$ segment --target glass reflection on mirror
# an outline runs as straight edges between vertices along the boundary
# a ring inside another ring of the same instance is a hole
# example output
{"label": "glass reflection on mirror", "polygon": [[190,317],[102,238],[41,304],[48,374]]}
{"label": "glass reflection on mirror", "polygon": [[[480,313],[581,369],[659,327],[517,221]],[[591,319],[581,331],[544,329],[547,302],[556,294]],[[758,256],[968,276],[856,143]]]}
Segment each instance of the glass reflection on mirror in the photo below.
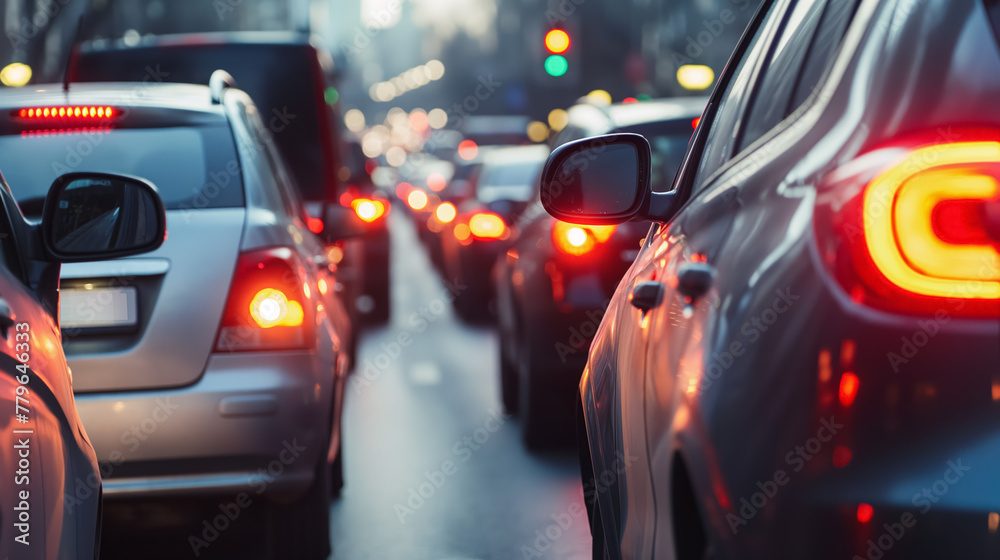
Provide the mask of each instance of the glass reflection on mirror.
{"label": "glass reflection on mirror", "polygon": [[69,183],[58,193],[52,213],[51,238],[55,249],[65,255],[110,253],[135,249],[151,245],[155,242],[158,231],[158,211],[153,192],[138,183],[114,179],[78,179]]}
{"label": "glass reflection on mirror", "polygon": [[566,159],[552,181],[559,184],[556,189],[550,189],[552,206],[567,214],[598,216],[619,214],[629,211],[635,202],[638,185],[638,155],[636,147],[629,143],[615,143],[595,146],[577,153]]}

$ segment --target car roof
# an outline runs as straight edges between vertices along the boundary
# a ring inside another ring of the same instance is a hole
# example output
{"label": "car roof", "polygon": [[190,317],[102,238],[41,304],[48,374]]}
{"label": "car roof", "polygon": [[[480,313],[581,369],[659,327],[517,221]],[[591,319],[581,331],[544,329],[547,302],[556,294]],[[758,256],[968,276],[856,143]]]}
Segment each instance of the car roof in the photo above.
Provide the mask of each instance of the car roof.
{"label": "car roof", "polygon": [[81,43],[81,52],[124,50],[147,47],[195,47],[205,45],[223,45],[232,47],[265,45],[270,46],[315,46],[309,34],[293,31],[238,31],[230,32],[183,33],[142,36],[137,42],[126,43],[124,39],[95,39]]}
{"label": "car roof", "polygon": [[569,124],[588,130],[603,130],[608,131],[632,127],[643,124],[660,122],[678,119],[692,119],[700,116],[708,102],[709,97],[683,97],[679,98],[660,99],[635,103],[620,103],[602,106],[587,102],[579,103],[569,110]]}
{"label": "car roof", "polygon": [[0,92],[0,108],[6,109],[43,106],[84,105],[106,105],[131,108],[135,107],[211,113],[223,115],[223,105],[212,103],[209,87],[203,85],[158,83],[116,82],[114,83],[87,83],[71,84],[68,92],[64,92],[62,84],[46,84],[21,88],[3,88]]}
{"label": "car roof", "polygon": [[550,148],[544,144],[535,144],[531,145],[504,147],[500,147],[492,149],[484,155],[483,162],[486,166],[501,166],[531,164],[546,160],[550,152]]}

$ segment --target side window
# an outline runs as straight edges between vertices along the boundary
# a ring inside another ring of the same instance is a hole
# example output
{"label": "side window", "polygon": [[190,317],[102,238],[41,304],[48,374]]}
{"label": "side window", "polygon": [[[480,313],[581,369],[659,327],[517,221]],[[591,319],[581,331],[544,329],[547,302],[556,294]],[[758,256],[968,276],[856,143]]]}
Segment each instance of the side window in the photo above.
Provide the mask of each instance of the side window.
{"label": "side window", "polygon": [[767,13],[756,30],[751,41],[730,77],[720,98],[713,117],[694,181],[694,194],[706,187],[705,180],[732,158],[745,103],[756,64],[766,46],[762,39],[774,24],[773,20],[780,11],[775,7],[780,1],[771,2]]}
{"label": "side window", "polygon": [[747,125],[743,132],[737,151],[741,151],[758,139],[775,126],[796,108],[791,106],[791,102],[802,65],[808,53],[810,44],[823,14],[826,0],[799,0],[790,14],[777,42],[763,67],[764,76],[749,108]]}
{"label": "side window", "polygon": [[792,107],[798,107],[810,96],[831,65],[861,0],[848,0],[846,1],[832,1],[828,2],[811,47],[807,56],[793,96]]}

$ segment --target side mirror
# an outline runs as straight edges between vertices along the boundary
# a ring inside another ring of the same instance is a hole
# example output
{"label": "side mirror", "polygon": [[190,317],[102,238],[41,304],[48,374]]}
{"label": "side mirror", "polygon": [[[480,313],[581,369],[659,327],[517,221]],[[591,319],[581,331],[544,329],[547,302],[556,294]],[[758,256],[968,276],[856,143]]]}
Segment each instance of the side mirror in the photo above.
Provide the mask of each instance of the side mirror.
{"label": "side mirror", "polygon": [[47,252],[56,260],[63,262],[74,262],[112,259],[152,251],[161,246],[166,236],[166,216],[164,206],[154,186],[141,179],[118,175],[85,172],[65,174],[56,179],[50,188],[44,206],[41,227],[42,239]]}
{"label": "side mirror", "polygon": [[336,203],[327,203],[323,211],[323,218],[324,226],[320,236],[324,243],[332,243],[340,240],[364,236],[368,230],[365,223],[352,208],[345,207]]}
{"label": "side mirror", "polygon": [[554,217],[562,221],[591,225],[603,225],[623,223],[644,215],[650,204],[651,151],[647,140],[638,134],[613,134],[570,142],[556,149],[548,158],[541,176],[541,201],[544,208]]}

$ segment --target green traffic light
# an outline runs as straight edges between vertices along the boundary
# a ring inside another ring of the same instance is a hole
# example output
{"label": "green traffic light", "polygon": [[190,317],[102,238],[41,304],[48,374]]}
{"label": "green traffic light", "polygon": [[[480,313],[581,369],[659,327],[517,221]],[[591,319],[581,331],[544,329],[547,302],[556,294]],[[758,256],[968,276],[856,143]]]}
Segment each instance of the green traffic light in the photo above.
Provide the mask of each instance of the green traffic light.
{"label": "green traffic light", "polygon": [[557,77],[565,75],[569,69],[569,65],[567,59],[560,55],[550,55],[545,61],[545,70],[550,76]]}

